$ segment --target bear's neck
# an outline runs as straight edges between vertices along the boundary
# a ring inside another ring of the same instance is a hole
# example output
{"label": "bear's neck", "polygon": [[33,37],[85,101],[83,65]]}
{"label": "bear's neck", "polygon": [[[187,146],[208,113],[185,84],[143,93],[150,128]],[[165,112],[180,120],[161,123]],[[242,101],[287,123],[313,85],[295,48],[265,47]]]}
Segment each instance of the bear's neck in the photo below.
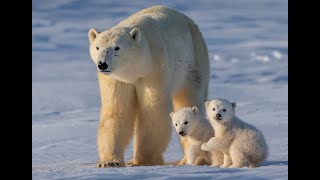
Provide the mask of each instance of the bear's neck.
{"label": "bear's neck", "polygon": [[214,120],[215,124],[214,122],[213,127],[215,132],[215,136],[220,137],[218,136],[223,136],[226,131],[229,131],[230,128],[232,128],[232,123],[235,123],[237,120],[238,119],[234,116],[230,121],[223,123],[219,123],[215,121]]}

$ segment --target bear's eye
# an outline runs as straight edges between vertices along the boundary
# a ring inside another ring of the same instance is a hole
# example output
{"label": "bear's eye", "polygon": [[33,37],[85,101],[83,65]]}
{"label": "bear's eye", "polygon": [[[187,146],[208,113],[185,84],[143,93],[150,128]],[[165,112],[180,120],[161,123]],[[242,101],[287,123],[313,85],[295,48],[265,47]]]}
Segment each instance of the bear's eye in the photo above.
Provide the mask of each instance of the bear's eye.
{"label": "bear's eye", "polygon": [[177,124],[174,125],[177,126]]}
{"label": "bear's eye", "polygon": [[99,47],[96,47],[96,50],[99,50]]}
{"label": "bear's eye", "polygon": [[223,109],[223,112],[226,112],[226,109]]}
{"label": "bear's eye", "polygon": [[211,109],[214,111],[215,111],[215,108]]}
{"label": "bear's eye", "polygon": [[120,47],[115,47],[114,50],[116,50],[116,51],[120,49]]}
{"label": "bear's eye", "polygon": [[184,125],[188,124],[187,120],[184,124],[186,124]]}

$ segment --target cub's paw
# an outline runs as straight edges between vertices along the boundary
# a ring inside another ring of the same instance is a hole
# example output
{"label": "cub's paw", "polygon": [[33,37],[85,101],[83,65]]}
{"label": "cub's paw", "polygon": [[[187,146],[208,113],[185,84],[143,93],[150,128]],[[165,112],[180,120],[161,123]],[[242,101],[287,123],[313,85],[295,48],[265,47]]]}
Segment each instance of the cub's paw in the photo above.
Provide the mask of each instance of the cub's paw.
{"label": "cub's paw", "polygon": [[125,166],[124,162],[116,161],[105,161],[101,162],[98,162],[96,166],[98,168],[103,168],[118,167],[123,167]]}
{"label": "cub's paw", "polygon": [[130,167],[134,167],[143,166],[154,166],[151,164],[146,164],[136,163],[132,163],[134,164],[130,165]]}
{"label": "cub's paw", "polygon": [[223,165],[221,164],[218,163],[210,165],[210,167],[221,167]]}
{"label": "cub's paw", "polygon": [[233,165],[229,166],[229,168],[243,168],[240,166],[236,165]]}
{"label": "cub's paw", "polygon": [[128,166],[132,166],[134,164],[134,160],[133,159],[129,161],[125,164]]}
{"label": "cub's paw", "polygon": [[209,151],[206,147],[205,143],[201,145],[201,149],[205,151]]}
{"label": "cub's paw", "polygon": [[178,163],[177,162],[177,166],[186,165],[187,164],[187,160],[188,159],[184,158]]}
{"label": "cub's paw", "polygon": [[229,165],[224,164],[219,167],[223,168],[227,168],[231,165]]}

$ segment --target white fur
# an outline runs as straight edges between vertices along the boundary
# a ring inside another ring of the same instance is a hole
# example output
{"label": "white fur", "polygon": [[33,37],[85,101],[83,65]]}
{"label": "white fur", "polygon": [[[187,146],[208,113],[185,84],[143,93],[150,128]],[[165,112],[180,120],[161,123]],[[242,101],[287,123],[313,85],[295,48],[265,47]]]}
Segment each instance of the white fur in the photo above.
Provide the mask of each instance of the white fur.
{"label": "white fur", "polygon": [[[267,155],[267,145],[264,138],[263,134],[259,130],[253,126],[241,120],[235,116],[235,111],[236,103],[223,99],[217,99],[210,102],[206,101],[206,109],[208,117],[211,123],[215,130],[215,136],[201,146],[201,149],[206,151],[219,150],[224,153],[224,164],[220,167],[240,168],[246,165],[246,163],[249,163],[249,167],[255,167],[260,166],[262,162],[266,159]],[[217,118],[217,114],[221,114],[220,118]]]}
{"label": "white fur", "polygon": [[[175,112],[170,113],[172,120],[173,126],[175,127],[176,131],[180,136],[186,137],[188,142],[187,153],[187,164],[192,165],[214,164],[216,166],[223,164],[223,154],[220,152],[208,152],[204,151],[200,148],[203,143],[208,141],[210,138],[214,136],[214,131],[212,127],[205,117],[200,114],[199,110],[195,105],[191,108],[183,108]],[[184,133],[180,135],[179,133]]]}
{"label": "white fur", "polygon": [[[101,98],[101,107],[100,124],[98,132],[98,149],[100,160],[98,167],[124,166],[124,151],[134,135],[134,156],[132,161],[134,165],[164,165],[163,155],[169,143],[171,130],[171,125],[169,113],[178,109],[195,105],[204,112],[204,101],[206,100],[209,75],[209,59],[206,45],[198,26],[188,17],[170,8],[159,6],[154,6],[137,12],[110,29],[100,32],[92,28],[88,33],[90,44],[90,54],[93,62],[97,65],[102,61],[108,65],[107,69],[102,72],[98,69],[98,75]],[[183,137],[180,141],[186,151],[187,144]],[[186,160],[185,155],[179,164],[184,164]],[[116,47],[121,48],[116,51]]]}

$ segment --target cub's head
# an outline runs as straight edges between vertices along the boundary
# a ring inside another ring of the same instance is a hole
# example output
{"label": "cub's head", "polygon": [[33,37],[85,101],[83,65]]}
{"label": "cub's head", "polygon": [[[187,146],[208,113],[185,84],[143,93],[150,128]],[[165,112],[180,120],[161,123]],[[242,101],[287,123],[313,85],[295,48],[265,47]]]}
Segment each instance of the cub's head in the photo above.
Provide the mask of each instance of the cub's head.
{"label": "cub's head", "polygon": [[128,83],[133,83],[137,79],[144,76],[151,71],[152,62],[148,42],[144,36],[143,32],[139,28],[123,27],[115,27],[105,31],[99,32],[94,29],[90,29],[88,33],[89,40],[90,44],[90,55],[94,63],[96,64],[98,72],[106,75],[110,75],[112,78]]}
{"label": "cub's head", "polygon": [[196,131],[196,123],[198,123],[197,120],[198,119],[197,116],[199,115],[199,111],[197,107],[195,106],[191,107],[193,108],[183,108],[175,112],[171,112],[170,115],[172,119],[173,126],[175,127],[177,133],[181,136],[190,136],[195,129]]}
{"label": "cub's head", "polygon": [[229,121],[233,119],[235,113],[236,103],[234,102],[229,102],[228,100],[222,99],[216,99],[209,102],[210,101],[205,102],[206,109],[207,115],[211,123],[215,122],[220,123],[224,123]]}

